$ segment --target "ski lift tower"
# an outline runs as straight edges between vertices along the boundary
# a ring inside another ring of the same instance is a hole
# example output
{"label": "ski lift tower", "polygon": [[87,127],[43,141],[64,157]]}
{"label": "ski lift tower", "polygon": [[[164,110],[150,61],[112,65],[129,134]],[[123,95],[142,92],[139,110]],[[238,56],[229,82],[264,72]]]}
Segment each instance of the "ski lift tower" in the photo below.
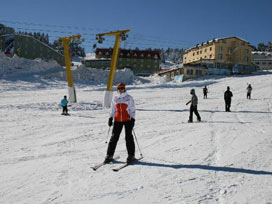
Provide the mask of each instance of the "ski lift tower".
{"label": "ski lift tower", "polygon": [[59,38],[60,41],[62,41],[64,49],[65,62],[67,75],[68,87],[69,98],[69,102],[76,103],[77,101],[76,97],[76,93],[75,88],[73,84],[73,79],[71,69],[71,61],[69,51],[69,44],[71,40],[77,38],[79,39],[82,36],[80,35],[75,35],[67,37]]}
{"label": "ski lift tower", "polygon": [[126,33],[131,31],[129,30],[123,30],[119,31],[111,32],[98,34],[97,33],[96,38],[98,41],[98,43],[103,43],[103,40],[105,40],[103,36],[115,36],[115,43],[114,47],[111,61],[111,65],[110,72],[108,80],[107,88],[104,94],[104,103],[103,103],[105,108],[110,108],[113,95],[112,87],[114,79],[114,76],[117,64],[119,52],[120,43],[121,39],[123,42],[128,37]]}

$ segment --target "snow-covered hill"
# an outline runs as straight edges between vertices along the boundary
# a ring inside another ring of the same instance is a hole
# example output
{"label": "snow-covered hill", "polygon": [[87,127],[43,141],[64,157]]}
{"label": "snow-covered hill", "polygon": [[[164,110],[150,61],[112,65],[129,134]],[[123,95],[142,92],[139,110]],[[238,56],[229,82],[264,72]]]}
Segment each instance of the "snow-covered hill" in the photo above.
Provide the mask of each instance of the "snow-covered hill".
{"label": "snow-covered hill", "polygon": [[[34,77],[22,80],[17,74],[15,78],[4,77],[0,81],[0,122],[1,126],[0,137],[0,203],[8,204],[29,203],[53,204],[126,203],[212,203],[267,204],[272,202],[272,97],[272,72],[258,72],[248,76],[216,77],[211,76],[197,80],[181,83],[167,82],[149,78],[145,83],[134,81],[128,87],[128,91],[134,98],[136,105],[136,120],[135,131],[144,159],[135,165],[126,168],[117,173],[110,170],[124,162],[127,156],[123,132],[116,150],[116,155],[120,156],[120,162],[105,166],[95,172],[90,167],[102,161],[105,157],[109,110],[101,108],[105,84],[76,84],[78,103],[69,107],[70,116],[62,116],[58,104],[67,91],[66,83],[58,79]],[[189,112],[185,104],[190,98],[190,88],[195,88],[199,101],[198,109],[203,122],[187,123]],[[233,93],[232,112],[224,112],[223,93],[229,85]],[[246,99],[246,83],[251,83],[253,91],[251,100]],[[208,99],[202,99],[202,89],[206,84],[209,88]],[[140,156],[136,145],[136,155]]]}

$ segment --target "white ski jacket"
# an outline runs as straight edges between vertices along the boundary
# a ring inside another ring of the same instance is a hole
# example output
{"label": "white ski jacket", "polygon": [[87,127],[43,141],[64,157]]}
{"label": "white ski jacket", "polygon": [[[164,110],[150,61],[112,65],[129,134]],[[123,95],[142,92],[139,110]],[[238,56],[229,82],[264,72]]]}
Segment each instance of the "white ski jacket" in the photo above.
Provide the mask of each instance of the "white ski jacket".
{"label": "white ski jacket", "polygon": [[130,121],[132,117],[133,118],[135,119],[135,106],[133,98],[126,92],[125,93],[119,94],[114,97],[112,101],[110,117],[114,118],[114,120],[119,122],[123,122]]}

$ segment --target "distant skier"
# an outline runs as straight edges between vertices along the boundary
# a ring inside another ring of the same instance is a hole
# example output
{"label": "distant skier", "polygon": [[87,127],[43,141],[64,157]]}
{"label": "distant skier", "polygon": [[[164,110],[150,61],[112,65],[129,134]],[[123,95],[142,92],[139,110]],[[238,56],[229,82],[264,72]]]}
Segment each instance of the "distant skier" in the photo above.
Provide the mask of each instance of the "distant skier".
{"label": "distant skier", "polygon": [[203,88],[203,98],[205,99],[206,98],[207,100],[207,96],[208,90],[206,86]]}
{"label": "distant skier", "polygon": [[233,96],[232,91],[231,93],[230,88],[228,85],[227,90],[227,92],[226,90],[224,94],[225,106],[225,111],[228,112],[232,112],[230,111],[231,103],[231,99]]}
{"label": "distant skier", "polygon": [[67,109],[68,103],[67,96],[65,95],[63,99],[61,101],[61,105],[63,109],[62,114],[63,115],[68,115],[68,107]]}
{"label": "distant skier", "polygon": [[252,87],[250,83],[247,88],[247,99],[251,99],[251,97]]}
{"label": "distant skier", "polygon": [[[133,128],[135,123],[135,106],[133,98],[126,92],[126,88],[124,83],[119,83],[117,86],[117,91],[118,95],[113,98],[111,105],[111,110],[110,117],[108,121],[108,126],[112,127],[112,123],[113,125],[112,135],[109,142],[107,150],[107,155],[105,158],[104,163],[108,163],[112,161],[113,157],[123,126],[125,127],[125,137],[127,150],[128,154],[127,161],[128,162],[135,160],[135,146],[134,139],[132,133]],[[113,117],[114,119],[114,124],[113,121]]]}
{"label": "distant skier", "polygon": [[190,110],[190,114],[188,122],[191,123],[193,122],[193,114],[194,112],[197,117],[197,119],[200,123],[201,119],[201,118],[199,114],[197,109],[198,99],[195,93],[195,90],[193,89],[191,89],[190,93],[192,96],[191,100],[186,103],[187,106],[190,102],[191,103]]}

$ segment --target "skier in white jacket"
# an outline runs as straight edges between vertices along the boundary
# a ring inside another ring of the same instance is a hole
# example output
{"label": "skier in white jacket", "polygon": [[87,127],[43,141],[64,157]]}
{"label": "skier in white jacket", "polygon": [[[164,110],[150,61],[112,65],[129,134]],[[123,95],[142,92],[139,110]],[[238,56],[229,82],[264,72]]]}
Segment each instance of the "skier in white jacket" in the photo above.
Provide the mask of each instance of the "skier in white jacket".
{"label": "skier in white jacket", "polygon": [[[126,88],[124,83],[120,83],[117,85],[117,89],[118,95],[113,98],[111,106],[111,110],[110,117],[108,121],[108,125],[111,126],[113,125],[112,136],[111,136],[107,151],[107,155],[104,161],[104,163],[108,163],[112,161],[113,157],[123,126],[125,127],[125,136],[127,151],[128,153],[127,162],[133,161],[135,158],[135,146],[134,139],[132,134],[132,130],[134,126],[135,120],[135,106],[133,98],[126,92]],[[113,122],[113,117],[114,119],[114,125]]]}

